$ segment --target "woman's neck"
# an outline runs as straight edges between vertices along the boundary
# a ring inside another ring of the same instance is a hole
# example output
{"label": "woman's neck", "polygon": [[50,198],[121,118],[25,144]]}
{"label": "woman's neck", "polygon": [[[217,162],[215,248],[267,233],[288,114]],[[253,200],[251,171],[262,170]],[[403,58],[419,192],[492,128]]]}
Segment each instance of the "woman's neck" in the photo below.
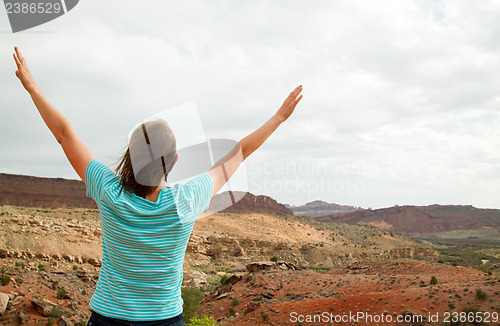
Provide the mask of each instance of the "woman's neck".
{"label": "woman's neck", "polygon": [[145,199],[150,201],[152,202],[156,202],[158,198],[160,192],[162,188],[161,186],[154,191],[152,193],[145,196]]}

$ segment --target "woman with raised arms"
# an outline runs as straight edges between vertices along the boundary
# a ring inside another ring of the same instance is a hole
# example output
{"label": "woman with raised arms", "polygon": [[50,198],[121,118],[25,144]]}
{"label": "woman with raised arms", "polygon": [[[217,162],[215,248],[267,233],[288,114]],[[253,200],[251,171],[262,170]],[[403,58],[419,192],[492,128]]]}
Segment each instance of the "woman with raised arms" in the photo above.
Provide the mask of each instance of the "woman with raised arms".
{"label": "woman with raised arms", "polygon": [[[102,232],[102,265],[95,291],[89,304],[92,312],[87,326],[112,325],[182,325],[182,309],[181,286],[185,250],[197,216],[207,208],[213,195],[218,192],[248,156],[260,147],[277,128],[281,124],[288,119],[301,99],[302,86],[296,87],[285,100],[282,105],[269,120],[254,132],[240,140],[234,150],[218,162],[209,170],[173,187],[165,187],[164,182],[177,160],[175,137],[167,122],[161,119],[145,122],[134,130],[126,150],[115,172],[95,158],[90,150],[80,139],[70,123],[47,99],[35,81],[20,50],[15,46],[14,60],[17,66],[16,75],[31,97],[43,120],[61,146],[69,162],[86,186],[87,195],[95,200],[99,209]],[[160,155],[154,155],[150,149],[154,146],[156,152],[161,151]]]}

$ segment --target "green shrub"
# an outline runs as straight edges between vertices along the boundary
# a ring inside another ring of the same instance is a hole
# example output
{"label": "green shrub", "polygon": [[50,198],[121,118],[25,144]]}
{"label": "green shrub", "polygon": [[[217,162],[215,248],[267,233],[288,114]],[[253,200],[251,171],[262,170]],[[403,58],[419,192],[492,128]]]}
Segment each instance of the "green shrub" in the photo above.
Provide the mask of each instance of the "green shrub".
{"label": "green shrub", "polygon": [[231,316],[234,316],[235,314],[235,308],[232,306],[231,305],[228,309],[229,312]]}
{"label": "green shrub", "polygon": [[272,256],[270,260],[273,262],[277,262],[278,261],[278,257],[277,256],[273,256],[273,258]]}
{"label": "green shrub", "polygon": [[476,297],[481,300],[483,300],[487,298],[487,293],[482,290],[483,289],[477,288],[476,291]]}
{"label": "green shrub", "polygon": [[56,295],[57,299],[63,299],[67,297],[68,295],[67,291],[63,288],[62,287],[57,290],[57,294]]}
{"label": "green shrub", "polygon": [[229,278],[227,274],[224,274],[221,278],[221,284],[228,280],[228,278]]}
{"label": "green shrub", "polygon": [[54,325],[55,321],[56,320],[52,317],[49,317],[47,320],[47,325],[49,326]]}
{"label": "green shrub", "polygon": [[216,320],[211,316],[209,317],[205,315],[201,315],[203,316],[199,318],[195,316],[194,316],[190,318],[188,323],[186,323],[186,326],[217,326]]}
{"label": "green shrub", "polygon": [[430,283],[430,285],[434,285],[438,284],[438,281],[436,277],[434,276],[432,276]]}
{"label": "green shrub", "polygon": [[4,274],[1,275],[1,280],[2,286],[5,286],[9,284],[11,279],[12,278],[8,275]]}
{"label": "green shrub", "polygon": [[[183,301],[183,318],[185,325],[189,325],[190,321],[195,315],[199,308],[199,303],[204,299],[204,295],[200,289],[195,287],[185,287],[181,289],[181,293]],[[198,325],[204,325],[203,323]]]}

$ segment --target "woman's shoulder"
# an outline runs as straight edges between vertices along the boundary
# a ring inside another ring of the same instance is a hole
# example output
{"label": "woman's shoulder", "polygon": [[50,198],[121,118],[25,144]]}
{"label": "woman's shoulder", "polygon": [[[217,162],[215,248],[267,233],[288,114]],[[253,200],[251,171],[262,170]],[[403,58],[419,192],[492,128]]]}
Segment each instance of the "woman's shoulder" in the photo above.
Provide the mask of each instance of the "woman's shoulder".
{"label": "woman's shoulder", "polygon": [[99,201],[106,189],[114,186],[118,186],[120,184],[119,177],[106,165],[99,160],[95,159],[89,163],[87,167],[85,176],[87,192],[88,197],[89,196]]}

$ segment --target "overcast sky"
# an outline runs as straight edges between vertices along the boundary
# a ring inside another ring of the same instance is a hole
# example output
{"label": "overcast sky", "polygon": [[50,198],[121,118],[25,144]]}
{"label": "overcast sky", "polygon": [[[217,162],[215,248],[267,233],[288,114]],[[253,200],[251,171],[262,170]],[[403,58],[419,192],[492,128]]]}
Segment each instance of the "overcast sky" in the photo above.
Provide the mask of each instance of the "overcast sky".
{"label": "overcast sky", "polygon": [[274,114],[290,91],[302,83],[304,97],[296,111],[246,163],[249,192],[268,195],[283,203],[299,205],[314,200],[374,208],[402,205],[457,204],[500,209],[500,1],[415,0],[376,1],[110,1],[84,0],[64,16],[28,31],[12,34],[5,9],[0,9],[0,87],[1,93],[0,172],[53,177],[78,178],[14,74],[13,45],[20,47],[38,84],[55,106],[70,120],[77,132],[98,159],[112,167],[126,144],[129,130],[146,117],[174,106],[195,101],[206,137],[240,139],[257,128]]}

